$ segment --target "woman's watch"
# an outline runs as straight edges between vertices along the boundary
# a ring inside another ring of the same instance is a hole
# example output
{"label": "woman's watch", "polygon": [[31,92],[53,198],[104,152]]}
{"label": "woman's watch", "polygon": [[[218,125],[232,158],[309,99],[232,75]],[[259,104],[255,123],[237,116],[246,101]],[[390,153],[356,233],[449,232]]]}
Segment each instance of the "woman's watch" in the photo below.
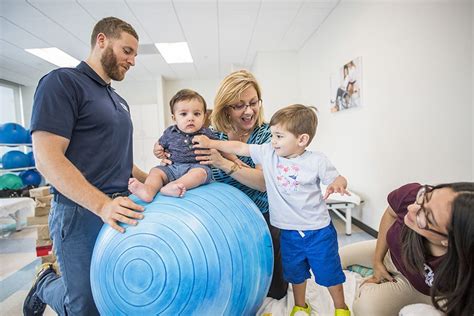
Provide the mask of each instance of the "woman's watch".
{"label": "woman's watch", "polygon": [[236,171],[240,169],[241,169],[240,165],[239,165],[235,162],[234,162],[231,168],[230,167],[230,171],[226,174],[229,175],[230,175]]}

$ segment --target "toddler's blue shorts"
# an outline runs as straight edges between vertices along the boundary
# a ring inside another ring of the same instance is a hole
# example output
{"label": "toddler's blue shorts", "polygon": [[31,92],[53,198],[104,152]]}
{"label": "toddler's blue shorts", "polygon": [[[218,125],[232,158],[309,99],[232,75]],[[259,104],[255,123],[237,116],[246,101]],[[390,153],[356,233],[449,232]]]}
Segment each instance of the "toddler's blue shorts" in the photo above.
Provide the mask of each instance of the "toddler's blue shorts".
{"label": "toddler's blue shorts", "polygon": [[344,283],[345,281],[345,276],[343,272],[338,251],[337,233],[332,223],[322,229],[301,231],[304,237],[296,230],[287,230],[281,229],[280,239],[284,279],[293,284],[299,284],[311,277],[310,272],[310,268],[314,275],[316,283],[322,286],[328,287]]}

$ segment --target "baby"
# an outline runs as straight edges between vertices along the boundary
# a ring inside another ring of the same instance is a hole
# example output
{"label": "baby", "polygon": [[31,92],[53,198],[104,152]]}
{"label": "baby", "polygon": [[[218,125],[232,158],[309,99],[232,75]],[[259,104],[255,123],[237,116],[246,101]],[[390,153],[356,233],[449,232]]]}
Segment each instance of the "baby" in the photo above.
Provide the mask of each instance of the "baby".
{"label": "baby", "polygon": [[186,190],[193,188],[211,181],[212,177],[211,167],[201,164],[196,160],[192,143],[192,138],[197,135],[205,135],[210,138],[214,139],[216,138],[210,129],[203,127],[206,117],[206,103],[203,97],[195,91],[188,89],[184,89],[177,92],[170,101],[170,107],[173,121],[177,123],[166,129],[159,140],[159,144],[170,154],[169,159],[173,161],[173,164],[164,166],[157,166],[152,168],[144,184],[133,178],[130,179],[128,189],[142,200],[146,202],[151,202],[159,191],[164,195],[179,197],[184,196]]}

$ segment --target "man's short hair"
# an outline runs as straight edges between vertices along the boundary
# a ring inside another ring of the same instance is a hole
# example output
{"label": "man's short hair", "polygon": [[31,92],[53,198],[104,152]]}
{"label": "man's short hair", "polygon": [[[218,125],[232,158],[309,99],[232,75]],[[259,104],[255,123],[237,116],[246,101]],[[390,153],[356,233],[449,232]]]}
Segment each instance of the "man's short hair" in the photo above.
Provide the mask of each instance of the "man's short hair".
{"label": "man's short hair", "polygon": [[294,104],[279,110],[273,115],[269,124],[271,126],[279,124],[291,133],[297,137],[297,136],[308,133],[309,137],[308,146],[310,142],[311,142],[315,135],[318,123],[318,119],[316,114],[317,110],[314,106],[307,106],[300,104]]}
{"label": "man's short hair", "polygon": [[109,38],[119,39],[121,37],[121,33],[125,32],[135,37],[138,42],[139,38],[138,35],[133,27],[128,23],[118,18],[114,17],[107,17],[100,20],[94,27],[91,37],[91,45],[92,49],[96,43],[97,34],[101,33],[105,34]]}

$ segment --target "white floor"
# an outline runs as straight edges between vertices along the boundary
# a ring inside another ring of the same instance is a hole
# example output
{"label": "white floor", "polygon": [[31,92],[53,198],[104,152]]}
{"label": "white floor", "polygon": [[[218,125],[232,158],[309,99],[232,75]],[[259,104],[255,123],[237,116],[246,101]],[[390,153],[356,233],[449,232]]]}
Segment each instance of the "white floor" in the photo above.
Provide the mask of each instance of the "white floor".
{"label": "white floor", "polygon": [[[12,316],[22,315],[22,307],[24,299],[28,292],[32,284],[34,277],[36,266],[40,264],[40,259],[35,257],[35,251],[36,229],[32,228],[26,228],[19,232],[15,232],[5,238],[0,238],[0,314]],[[372,237],[354,225],[352,227],[352,235],[347,237],[344,233],[344,223],[338,218],[332,218],[338,234],[339,245],[341,246],[359,241],[373,239]],[[268,312],[272,305],[278,303],[265,300],[262,311]],[[45,315],[56,315],[48,306]],[[286,306],[289,302],[281,304]],[[319,290],[315,286],[315,291]],[[272,314],[276,316],[276,312]]]}

